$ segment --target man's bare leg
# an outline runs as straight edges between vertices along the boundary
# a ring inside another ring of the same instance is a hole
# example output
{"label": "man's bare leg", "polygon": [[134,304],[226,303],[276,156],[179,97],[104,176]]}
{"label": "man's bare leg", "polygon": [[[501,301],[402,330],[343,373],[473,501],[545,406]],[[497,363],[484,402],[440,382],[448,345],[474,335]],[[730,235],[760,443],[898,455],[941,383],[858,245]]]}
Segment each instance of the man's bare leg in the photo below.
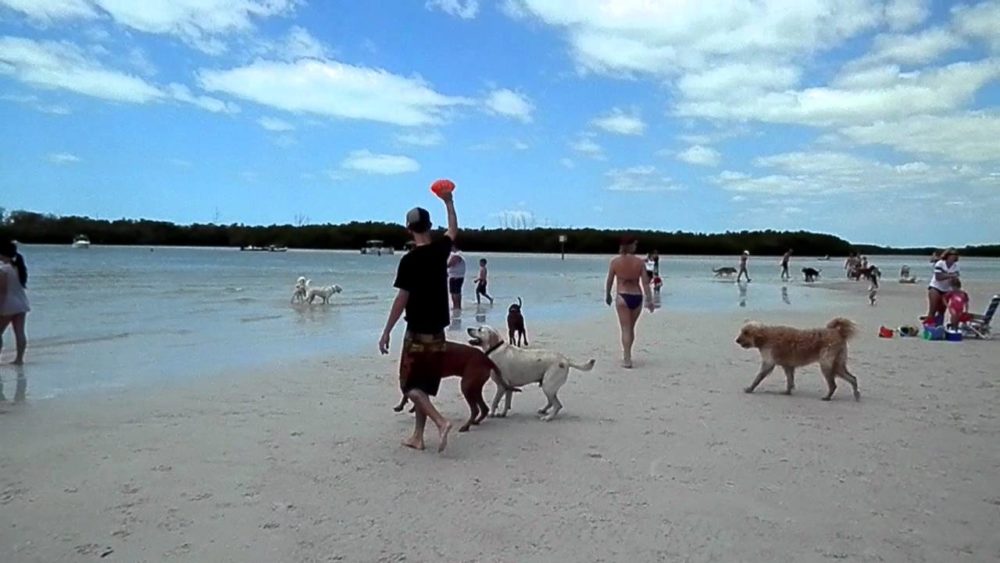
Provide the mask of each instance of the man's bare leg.
{"label": "man's bare leg", "polygon": [[423,437],[427,416],[418,404],[416,406],[414,431],[412,436],[402,441],[402,445],[419,450],[424,450],[425,446]]}
{"label": "man's bare leg", "polygon": [[[417,431],[419,428],[419,443],[423,446],[423,430],[426,417],[429,417],[438,429],[440,437],[439,452],[443,451],[447,445],[448,435],[452,427],[451,423],[439,413],[430,400],[430,398],[422,391],[413,388],[407,394],[417,407],[417,414],[418,414],[414,437],[417,437]],[[423,420],[419,419],[421,413],[425,415]]]}

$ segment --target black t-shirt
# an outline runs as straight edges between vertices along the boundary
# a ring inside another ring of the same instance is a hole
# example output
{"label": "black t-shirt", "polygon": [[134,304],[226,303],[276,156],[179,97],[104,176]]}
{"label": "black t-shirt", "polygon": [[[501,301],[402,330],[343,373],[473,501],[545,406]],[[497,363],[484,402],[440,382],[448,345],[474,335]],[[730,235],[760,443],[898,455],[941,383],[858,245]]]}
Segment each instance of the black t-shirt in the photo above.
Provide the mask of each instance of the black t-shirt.
{"label": "black t-shirt", "polygon": [[409,295],[405,311],[405,318],[408,330],[422,334],[434,334],[440,332],[450,324],[447,265],[453,243],[450,237],[446,235],[426,245],[416,247],[403,256],[399,263],[394,287],[408,291]]}

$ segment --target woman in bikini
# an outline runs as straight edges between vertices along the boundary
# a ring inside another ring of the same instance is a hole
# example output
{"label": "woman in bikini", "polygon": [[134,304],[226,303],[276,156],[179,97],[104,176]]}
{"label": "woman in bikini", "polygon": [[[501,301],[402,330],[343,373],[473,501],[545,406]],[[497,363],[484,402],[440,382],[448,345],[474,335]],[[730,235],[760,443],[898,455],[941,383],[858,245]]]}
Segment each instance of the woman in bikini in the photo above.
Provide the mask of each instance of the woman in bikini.
{"label": "woman in bikini", "polygon": [[[623,351],[622,367],[632,368],[632,348],[635,338],[635,327],[642,310],[644,296],[648,310],[652,313],[654,306],[650,291],[650,280],[643,260],[635,255],[637,240],[633,237],[627,236],[622,238],[618,255],[611,260],[606,283],[606,303],[610,306],[614,301],[620,325]],[[617,297],[612,298],[612,288],[616,284]]]}

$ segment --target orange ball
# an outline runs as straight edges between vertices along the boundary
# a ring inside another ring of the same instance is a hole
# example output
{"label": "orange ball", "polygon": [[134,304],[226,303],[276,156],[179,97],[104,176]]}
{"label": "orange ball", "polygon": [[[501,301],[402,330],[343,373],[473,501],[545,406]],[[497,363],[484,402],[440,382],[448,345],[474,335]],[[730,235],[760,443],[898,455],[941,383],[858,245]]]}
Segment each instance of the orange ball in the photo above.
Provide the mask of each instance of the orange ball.
{"label": "orange ball", "polygon": [[455,184],[451,180],[445,179],[440,179],[431,184],[431,191],[436,194],[439,195],[452,192],[455,188]]}

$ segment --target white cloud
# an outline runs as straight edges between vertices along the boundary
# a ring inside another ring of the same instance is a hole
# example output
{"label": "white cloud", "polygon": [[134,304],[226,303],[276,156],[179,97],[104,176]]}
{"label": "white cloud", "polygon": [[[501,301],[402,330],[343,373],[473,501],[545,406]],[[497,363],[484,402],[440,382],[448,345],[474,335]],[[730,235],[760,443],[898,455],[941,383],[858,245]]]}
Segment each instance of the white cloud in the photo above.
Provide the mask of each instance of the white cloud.
{"label": "white cloud", "polygon": [[299,26],[293,26],[289,31],[286,36],[279,40],[265,40],[260,42],[252,52],[260,56],[271,57],[284,61],[293,61],[303,58],[325,59],[332,56],[332,52],[323,42],[316,38],[307,30]]}
{"label": "white cloud", "polygon": [[446,96],[435,91],[420,78],[408,78],[393,74],[381,69],[357,66],[330,60],[301,59],[293,63],[259,60],[245,66],[226,70],[201,70],[198,74],[199,84],[208,91],[223,92],[264,105],[287,111],[311,113],[335,118],[367,120],[405,126],[421,126],[442,122],[447,109],[470,102],[463,98]]}
{"label": "white cloud", "polygon": [[418,162],[411,158],[406,156],[382,154],[376,154],[366,150],[358,150],[350,153],[341,163],[341,168],[370,174],[393,175],[408,173],[418,171],[420,167]]}
{"label": "white cloud", "polygon": [[522,151],[526,150],[530,148],[529,144],[523,141],[519,140],[514,140],[512,143],[512,147],[516,150]]}
{"label": "white cloud", "polygon": [[575,163],[572,159],[568,158],[561,158],[559,162],[564,167],[568,169],[572,169],[575,168]]}
{"label": "white cloud", "polygon": [[416,132],[411,133],[397,134],[394,138],[401,143],[416,146],[427,147],[439,145],[443,142],[444,138],[440,132],[434,131]]}
{"label": "white cloud", "polygon": [[48,155],[48,160],[54,164],[61,165],[73,164],[81,162],[81,158],[73,154],[64,152],[62,153],[52,153]]}
{"label": "white cloud", "polygon": [[645,132],[646,125],[637,113],[626,113],[618,108],[614,108],[609,114],[596,118],[591,122],[594,126],[611,133],[622,135],[641,135]]}
{"label": "white cloud", "polygon": [[947,112],[967,104],[981,87],[1000,76],[1000,61],[985,60],[971,63],[963,62],[919,72],[904,73],[893,67],[882,77],[883,85],[878,88],[860,88],[849,74],[835,79],[842,87],[819,87],[768,93],[756,97],[726,100],[709,99],[684,101],[678,105],[678,114],[691,117],[744,120],[751,119],[771,122],[823,126],[868,123],[876,120],[899,118],[916,113]]}
{"label": "white cloud", "polygon": [[956,6],[953,10],[953,25],[962,35],[989,43],[995,51],[1000,51],[1000,3],[993,1],[985,1],[972,6]]}
{"label": "white cloud", "polygon": [[146,103],[164,98],[164,93],[141,78],[103,67],[100,63],[89,58],[77,47],[66,42],[40,41],[15,37],[5,36],[0,38],[0,74],[7,74],[26,84],[47,89],[62,89],[93,97],[116,101],[135,103]]}
{"label": "white cloud", "polygon": [[[212,112],[225,113],[237,113],[240,109],[234,104],[203,95],[194,94],[186,85],[174,83],[162,88],[139,77],[106,67],[98,61],[90,57],[78,47],[68,42],[38,41],[23,38],[5,36],[0,38],[0,75],[7,74],[26,84],[45,89],[61,89],[92,97],[113,101],[141,104],[164,101],[170,99],[190,104]],[[70,111],[63,106],[45,106],[38,109],[60,115]]]}
{"label": "white cloud", "polygon": [[189,168],[193,165],[190,161],[182,159],[176,158],[171,158],[167,160],[167,161],[174,166],[181,168]]}
{"label": "white cloud", "polygon": [[694,145],[677,154],[677,158],[682,161],[686,162],[690,164],[713,167],[718,165],[721,159],[720,153],[715,149],[701,145]]}
{"label": "white cloud", "polygon": [[88,0],[0,0],[0,5],[21,13],[35,21],[43,23],[48,23],[58,20],[82,18],[95,18],[99,15]]}
{"label": "white cloud", "polygon": [[643,165],[610,170],[604,174],[608,183],[606,189],[610,191],[629,192],[654,192],[675,191],[683,189],[671,181],[670,177],[662,176],[654,166]]}
{"label": "white cloud", "polygon": [[215,113],[226,113],[231,114],[240,112],[239,106],[230,102],[226,102],[218,99],[203,95],[194,95],[187,86],[176,83],[172,83],[167,86],[167,90],[174,99],[182,102],[191,104],[202,109]]}
{"label": "white cloud", "polygon": [[571,149],[591,158],[599,160],[604,160],[604,155],[603,148],[593,140],[592,136],[584,134],[574,141],[569,145]]}
{"label": "white cloud", "polygon": [[881,121],[866,125],[852,126],[841,130],[840,134],[855,143],[885,145],[902,152],[922,156],[945,158],[955,162],[1000,163],[1000,113],[970,113],[942,116],[920,115],[909,116],[898,121]]}
{"label": "white cloud", "polygon": [[498,89],[489,93],[484,102],[486,109],[495,114],[516,119],[526,123],[531,122],[534,106],[528,98],[522,94],[508,89]]}
{"label": "white cloud", "polygon": [[877,63],[887,62],[916,65],[929,63],[936,60],[946,53],[963,47],[965,43],[961,38],[950,30],[945,28],[931,28],[918,33],[906,35],[894,34],[877,35],[873,42],[873,52],[863,59]]}
{"label": "white cloud", "polygon": [[923,22],[930,14],[929,0],[890,0],[885,7],[885,15],[886,21],[890,28],[897,30],[906,30]]}
{"label": "white cloud", "polygon": [[734,63],[715,66],[706,70],[691,71],[680,78],[677,84],[678,89],[685,97],[693,99],[739,99],[769,91],[782,90],[795,86],[800,78],[800,71],[795,67],[786,65],[776,66],[761,64]]}
{"label": "white cloud", "polygon": [[274,132],[286,132],[295,130],[295,126],[284,120],[277,118],[265,116],[258,119],[257,122],[260,126],[266,130]]}
{"label": "white cloud", "polygon": [[465,19],[472,19],[476,17],[479,9],[479,5],[478,0],[427,0],[425,7],[428,9],[435,9],[440,10],[450,15]]}

